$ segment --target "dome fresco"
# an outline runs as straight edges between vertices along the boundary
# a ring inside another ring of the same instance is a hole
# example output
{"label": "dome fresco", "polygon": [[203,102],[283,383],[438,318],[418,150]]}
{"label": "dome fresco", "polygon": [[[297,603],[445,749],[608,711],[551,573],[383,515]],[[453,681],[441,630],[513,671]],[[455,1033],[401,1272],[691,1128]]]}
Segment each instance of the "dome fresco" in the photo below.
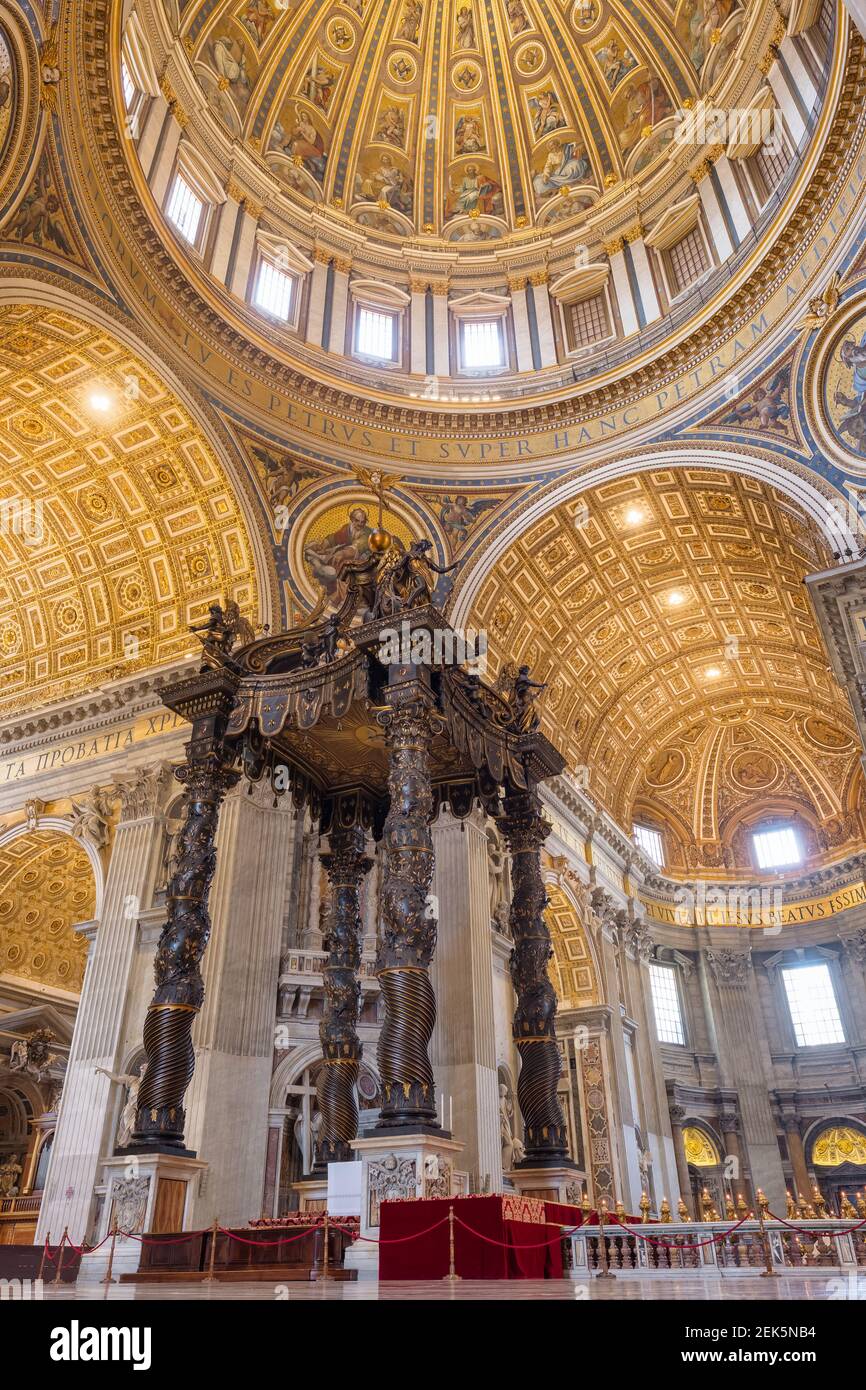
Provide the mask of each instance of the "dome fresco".
{"label": "dome fresco", "polygon": [[374,235],[434,234],[458,245],[494,242],[527,227],[573,220],[604,197],[605,191],[654,165],[673,139],[679,113],[712,87],[731,63],[746,16],[735,0],[690,0],[644,6],[625,0],[355,0],[190,0],[178,14],[173,0],[164,0],[171,25],[177,27],[209,107],[226,131],[259,154],[290,195],[337,207]]}

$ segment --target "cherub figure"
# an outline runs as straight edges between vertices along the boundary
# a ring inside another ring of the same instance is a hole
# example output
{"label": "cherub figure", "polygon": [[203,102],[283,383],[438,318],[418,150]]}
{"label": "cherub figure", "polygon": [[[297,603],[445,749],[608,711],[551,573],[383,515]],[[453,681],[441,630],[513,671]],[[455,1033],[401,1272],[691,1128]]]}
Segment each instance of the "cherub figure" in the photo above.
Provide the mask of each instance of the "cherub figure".
{"label": "cherub figure", "polygon": [[505,726],[512,732],[519,733],[531,732],[539,728],[540,720],[534,705],[539,695],[546,687],[546,683],[533,681],[530,677],[530,669],[526,664],[517,668],[514,663],[507,663],[500,673],[495,690],[505,699],[508,706],[508,714]]}

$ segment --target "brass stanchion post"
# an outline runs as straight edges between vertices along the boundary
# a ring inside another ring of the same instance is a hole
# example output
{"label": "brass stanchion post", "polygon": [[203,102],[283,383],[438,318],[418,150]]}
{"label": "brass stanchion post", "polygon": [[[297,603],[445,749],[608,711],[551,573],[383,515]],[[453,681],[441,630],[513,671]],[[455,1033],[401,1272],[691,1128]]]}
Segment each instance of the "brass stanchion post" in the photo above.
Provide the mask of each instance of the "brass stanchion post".
{"label": "brass stanchion post", "polygon": [[116,1219],[112,1228],[109,1258],[106,1275],[100,1282],[107,1285],[117,1281],[113,1277],[113,1266],[117,1233]]}
{"label": "brass stanchion post", "polygon": [[43,1278],[45,1262],[47,1257],[47,1253],[50,1247],[50,1232],[49,1230],[44,1244],[38,1274],[39,1281]]}
{"label": "brass stanchion post", "polygon": [[448,1220],[449,1224],[449,1273],[442,1279],[451,1282],[460,1281],[461,1277],[456,1273],[455,1260],[455,1245],[454,1214],[453,1205],[449,1204]]}
{"label": "brass stanchion post", "polygon": [[322,1275],[323,1279],[327,1280],[329,1276],[329,1217],[327,1209],[324,1214],[323,1232],[324,1240],[323,1263],[323,1271]]}
{"label": "brass stanchion post", "polygon": [[758,1206],[758,1217],[765,1262],[765,1270],[761,1272],[761,1277],[779,1277],[778,1271],[773,1268],[769,1236],[765,1224],[763,1206],[759,1201]]}
{"label": "brass stanchion post", "polygon": [[57,1261],[57,1267],[55,1275],[54,1283],[59,1284],[61,1277],[63,1261],[63,1253],[64,1247],[67,1237],[68,1227],[64,1227],[64,1230],[58,1250]]}
{"label": "brass stanchion post", "polygon": [[616,1275],[610,1270],[606,1246],[606,1241],[604,1221],[604,1216],[607,1210],[605,1202],[601,1200],[598,1212],[599,1234],[599,1262],[601,1267],[595,1276],[600,1279],[615,1279]]}
{"label": "brass stanchion post", "polygon": [[203,1282],[210,1283],[214,1282],[215,1276],[214,1272],[215,1268],[216,1250],[216,1246],[219,1222],[219,1218],[215,1216],[211,1230],[211,1245],[207,1280]]}

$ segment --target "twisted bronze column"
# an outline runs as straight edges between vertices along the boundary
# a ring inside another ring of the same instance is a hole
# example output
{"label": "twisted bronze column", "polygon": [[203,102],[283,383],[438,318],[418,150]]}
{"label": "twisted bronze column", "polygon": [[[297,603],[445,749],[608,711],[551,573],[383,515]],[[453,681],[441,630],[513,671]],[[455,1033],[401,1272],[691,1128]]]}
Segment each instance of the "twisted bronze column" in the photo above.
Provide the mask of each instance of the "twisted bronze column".
{"label": "twisted bronze column", "polygon": [[199,966],[210,935],[208,896],[215,868],[215,838],[220,806],[227,792],[235,785],[241,774],[233,769],[221,738],[214,735],[210,719],[202,732],[195,725],[192,739],[186,746],[187,762],[175,770],[175,777],[186,786],[187,800],[184,826],[181,833],[177,866],[168,887],[168,916],[158,944],[154,965],[156,990],[144,1022],[143,1037],[148,1066],[139,1089],[136,1125],[129,1150],[183,1150],[185,1114],[182,1102],[194,1070],[194,1053],[191,1037],[192,1024],[204,1000],[204,985]]}
{"label": "twisted bronze column", "polygon": [[434,863],[430,821],[434,803],[429,766],[432,696],[420,681],[390,688],[385,696],[389,708],[380,714],[389,757],[389,809],[383,831],[384,867],[377,973],[386,1010],[377,1052],[383,1095],[379,1128],[438,1129],[433,1074],[428,1052],[436,1016],[435,998],[428,971],[436,945],[437,923],[429,899]]}
{"label": "twisted bronze column", "polygon": [[517,999],[512,1031],[521,1060],[517,1092],[525,1130],[525,1157],[518,1166],[569,1166],[566,1126],[556,1091],[562,1065],[555,1032],[556,994],[547,971],[552,952],[550,934],[543,914],[547,900],[542,876],[540,850],[552,827],[544,817],[536,790],[506,794],[500,823],[510,851],[513,894],[510,915],[510,928],[514,942],[510,962],[510,972]]}
{"label": "twisted bronze column", "polygon": [[359,1118],[356,1091],[362,1047],[356,1031],[360,998],[361,921],[360,885],[373,862],[365,854],[366,834],[361,824],[344,827],[335,824],[329,834],[330,852],[321,856],[334,892],[333,918],[324,944],[329,956],[324,971],[325,1009],[319,1028],[324,1060],[317,1079],[318,1105],[322,1120],[315,1166],[322,1169],[328,1162],[340,1162],[352,1159],[351,1142],[356,1138]]}

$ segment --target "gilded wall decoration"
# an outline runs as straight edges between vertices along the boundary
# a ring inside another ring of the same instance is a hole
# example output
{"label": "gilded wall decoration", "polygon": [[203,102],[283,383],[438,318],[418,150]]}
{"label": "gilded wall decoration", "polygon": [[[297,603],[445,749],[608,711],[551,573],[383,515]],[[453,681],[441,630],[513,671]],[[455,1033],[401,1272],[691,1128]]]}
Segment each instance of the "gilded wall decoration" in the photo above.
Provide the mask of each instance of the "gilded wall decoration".
{"label": "gilded wall decoration", "polygon": [[816,1137],[812,1146],[812,1161],[815,1165],[823,1167],[838,1167],[844,1164],[853,1164],[857,1166],[866,1166],[866,1135],[850,1126],[839,1126],[825,1129]]}
{"label": "gilded wall decoration", "polygon": [[12,125],[16,95],[15,88],[15,76],[11,48],[4,32],[0,28],[0,160],[3,159],[6,144]]}
{"label": "gilded wall decoration", "polygon": [[866,310],[853,320],[835,343],[824,373],[823,398],[827,417],[837,441],[847,451],[866,463]]}
{"label": "gilded wall decoration", "polygon": [[703,1167],[718,1167],[721,1163],[719,1152],[706,1132],[694,1126],[683,1128],[682,1135],[687,1163],[692,1166]]}
{"label": "gilded wall decoration", "polygon": [[57,832],[33,830],[13,838],[0,848],[0,974],[31,980],[47,986],[75,993],[80,992],[87,952],[87,940],[74,930],[75,924],[91,921],[95,912],[95,887],[92,867],[86,851],[71,837]]}
{"label": "gilded wall decoration", "polygon": [[0,469],[0,496],[12,510],[14,522],[0,537],[0,650],[6,658],[0,671],[0,711],[77,694],[102,680],[185,655],[192,648],[187,626],[200,619],[214,599],[234,598],[254,622],[258,616],[258,582],[253,552],[234,487],[213,449],[180,401],[145,363],[102,328],[94,328],[60,309],[0,305],[0,367],[4,383],[0,422],[4,446]]}
{"label": "gilded wall decoration", "polygon": [[[370,558],[370,537],[378,525],[378,506],[372,498],[361,496],[354,500],[324,506],[313,515],[303,514],[288,541],[290,563],[306,577],[308,591],[318,611],[337,609],[346,595],[348,582],[347,571],[350,566],[362,564]],[[407,547],[415,537],[403,515],[386,506],[383,511],[383,524],[399,545]]]}

